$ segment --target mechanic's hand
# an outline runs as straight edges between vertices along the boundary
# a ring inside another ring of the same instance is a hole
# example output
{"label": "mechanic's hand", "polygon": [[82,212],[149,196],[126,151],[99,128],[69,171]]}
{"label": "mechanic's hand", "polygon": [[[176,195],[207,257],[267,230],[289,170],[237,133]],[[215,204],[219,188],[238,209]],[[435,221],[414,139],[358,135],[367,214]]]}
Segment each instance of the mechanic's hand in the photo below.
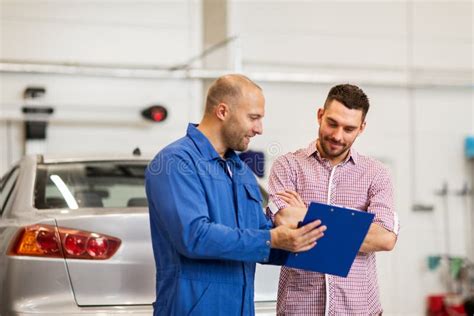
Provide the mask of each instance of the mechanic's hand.
{"label": "mechanic's hand", "polygon": [[306,204],[304,202],[301,197],[297,192],[291,190],[287,190],[285,191],[276,193],[276,195],[290,206],[302,208],[307,208]]}
{"label": "mechanic's hand", "polygon": [[324,236],[324,231],[326,231],[327,227],[321,224],[321,220],[317,220],[297,229],[289,228],[283,225],[270,230],[271,236],[271,247],[274,248],[281,249],[292,252],[301,252],[309,250],[315,246],[317,242],[317,240]]}
{"label": "mechanic's hand", "polygon": [[307,211],[306,207],[300,208],[302,207],[287,207],[280,210],[275,214],[275,217],[274,221],[275,225],[276,226],[284,225],[290,228],[297,228],[299,222],[303,221]]}

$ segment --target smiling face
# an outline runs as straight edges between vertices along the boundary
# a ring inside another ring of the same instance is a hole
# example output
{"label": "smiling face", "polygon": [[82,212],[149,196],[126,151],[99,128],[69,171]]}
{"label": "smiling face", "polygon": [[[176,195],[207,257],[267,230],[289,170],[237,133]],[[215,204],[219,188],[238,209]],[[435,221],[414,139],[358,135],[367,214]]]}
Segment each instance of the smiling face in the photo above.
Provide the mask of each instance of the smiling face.
{"label": "smiling face", "polygon": [[223,126],[222,131],[222,138],[224,143],[227,148],[238,151],[244,151],[248,148],[251,138],[258,134],[259,136],[263,131],[263,122],[265,101],[261,91],[252,87],[242,88],[243,96],[237,99],[236,104],[229,106],[230,112],[226,122]]}
{"label": "smiling face", "polygon": [[319,134],[319,138],[316,145],[319,152],[322,157],[328,159],[332,165],[336,165],[345,159],[348,153],[350,148],[358,136],[365,129],[365,123],[363,120],[363,114],[362,110],[354,109],[349,109],[340,102],[336,100],[332,100],[326,107],[318,110]]}

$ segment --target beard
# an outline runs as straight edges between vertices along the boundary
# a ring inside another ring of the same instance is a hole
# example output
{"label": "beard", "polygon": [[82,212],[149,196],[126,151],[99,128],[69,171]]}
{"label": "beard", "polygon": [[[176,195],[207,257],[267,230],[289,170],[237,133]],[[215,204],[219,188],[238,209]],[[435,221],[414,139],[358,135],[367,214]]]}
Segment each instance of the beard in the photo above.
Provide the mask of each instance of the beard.
{"label": "beard", "polygon": [[339,142],[331,138],[326,136],[327,137],[320,137],[320,142],[322,150],[323,151],[326,158],[332,159],[340,157],[340,156],[345,154],[349,149],[351,147],[352,143],[348,144],[343,142]]}
{"label": "beard", "polygon": [[227,147],[228,148],[237,151],[243,151],[247,150],[250,140],[250,136],[247,135],[247,131],[242,128],[234,117],[224,127],[222,131],[223,140]]}

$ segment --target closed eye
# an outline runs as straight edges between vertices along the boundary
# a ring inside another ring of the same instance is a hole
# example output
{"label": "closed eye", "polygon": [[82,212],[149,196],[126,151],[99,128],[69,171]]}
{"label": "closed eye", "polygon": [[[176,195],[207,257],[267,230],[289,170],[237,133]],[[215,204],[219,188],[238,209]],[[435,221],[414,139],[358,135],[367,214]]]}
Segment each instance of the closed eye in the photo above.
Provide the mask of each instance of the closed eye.
{"label": "closed eye", "polygon": [[256,115],[252,114],[248,116],[250,117],[249,118],[253,120],[257,120],[261,118],[263,116],[259,115]]}

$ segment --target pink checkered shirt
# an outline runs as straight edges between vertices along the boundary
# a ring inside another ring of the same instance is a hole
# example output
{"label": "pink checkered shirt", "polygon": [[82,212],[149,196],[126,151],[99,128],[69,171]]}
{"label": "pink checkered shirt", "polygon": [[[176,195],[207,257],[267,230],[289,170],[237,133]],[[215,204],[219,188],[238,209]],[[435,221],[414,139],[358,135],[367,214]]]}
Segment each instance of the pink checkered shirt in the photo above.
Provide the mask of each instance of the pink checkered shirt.
{"label": "pink checkered shirt", "polygon": [[[333,168],[327,159],[321,158],[316,148],[316,143],[314,140],[308,147],[280,157],[273,164],[269,180],[270,206],[273,202],[273,211],[288,206],[274,194],[286,190],[293,190],[299,193],[305,203],[316,202],[343,206],[367,211],[375,214],[374,222],[397,234],[399,229],[398,220],[393,207],[393,189],[388,171],[381,163],[368,157],[360,155],[352,148],[346,160]],[[347,278],[283,267],[280,275],[277,308],[277,315],[377,315],[382,313],[378,290],[375,253],[358,253]]]}

